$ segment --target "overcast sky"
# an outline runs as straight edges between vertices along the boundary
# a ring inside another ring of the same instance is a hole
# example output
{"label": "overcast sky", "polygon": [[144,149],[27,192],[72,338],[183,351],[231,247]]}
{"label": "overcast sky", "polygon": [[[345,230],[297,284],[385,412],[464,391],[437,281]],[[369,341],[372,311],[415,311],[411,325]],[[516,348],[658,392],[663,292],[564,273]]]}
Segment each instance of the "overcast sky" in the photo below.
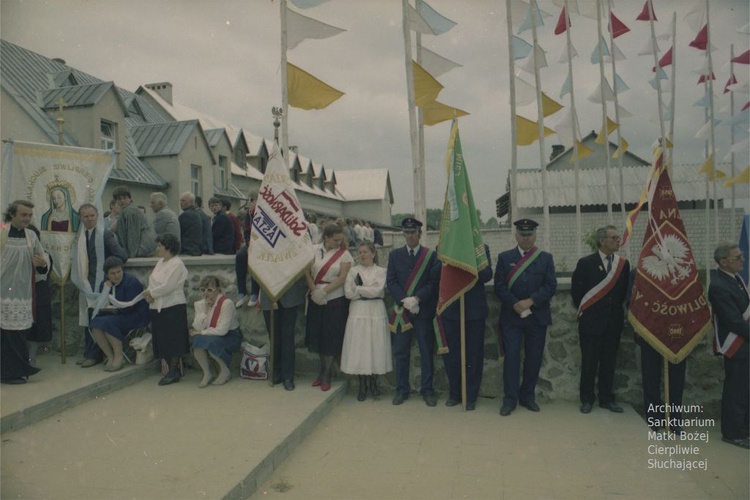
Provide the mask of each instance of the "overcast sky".
{"label": "overcast sky", "polygon": [[[273,137],[271,107],[281,105],[279,0],[0,0],[0,37],[48,57],[61,57],[71,66],[132,91],[147,83],[171,81],[176,101],[261,136]],[[413,212],[413,191],[400,0],[330,0],[322,6],[297,12],[348,31],[326,40],[308,40],[287,54],[289,61],[347,94],[324,110],[306,111],[291,108],[288,116],[290,144],[299,146],[299,153],[332,169],[389,168],[394,192],[393,212]],[[437,100],[468,111],[470,115],[459,120],[463,148],[476,202],[485,219],[495,214],[494,200],[504,192],[511,158],[508,51],[505,0],[427,0],[433,8],[458,24],[441,36],[422,36],[424,46],[464,66],[437,78],[445,87]],[[620,105],[635,116],[621,120],[623,136],[629,141],[631,152],[647,160],[660,128],[656,117],[657,95],[648,82],[652,78],[653,56],[637,56],[650,36],[649,22],[634,21],[645,1],[622,0],[614,2],[613,13],[632,30],[614,41],[628,60],[617,62],[618,74],[631,89],[619,95]],[[693,138],[705,121],[703,108],[692,105],[705,94],[695,71],[706,54],[688,46],[697,33],[682,19],[694,0],[654,0],[657,34],[669,31],[673,12],[677,12],[677,87],[675,163],[702,163],[705,159],[703,142]],[[729,77],[728,63],[731,44],[737,56],[748,49],[748,35],[736,31],[748,23],[748,0],[710,0],[716,82],[716,117],[722,119],[729,96],[721,93]],[[583,135],[601,127],[601,106],[587,101],[599,82],[599,67],[589,62],[597,41],[596,21],[573,14],[571,35],[579,56],[574,59],[576,106]],[[557,62],[566,38],[552,34],[560,11],[551,0],[539,0],[540,8],[552,14],[539,31],[539,43],[547,52],[548,67],[541,70],[542,88],[552,98],[569,107],[569,97],[558,98],[567,73],[567,63]],[[445,189],[444,164],[450,121],[426,128],[427,208],[441,208]],[[540,168],[540,152],[537,144],[519,148],[519,168]],[[719,160],[727,153],[729,127],[716,128]],[[738,80],[748,82],[748,66],[734,65]],[[537,108],[533,105],[518,109],[519,114],[535,120]],[[748,94],[736,94],[736,110],[748,100]],[[557,136],[546,137],[546,158]],[[740,155],[738,168],[747,167],[748,155]],[[659,42],[663,55],[672,42]],[[519,35],[531,42],[531,30]],[[533,74],[522,77],[533,84]],[[609,64],[605,73],[612,83]]]}

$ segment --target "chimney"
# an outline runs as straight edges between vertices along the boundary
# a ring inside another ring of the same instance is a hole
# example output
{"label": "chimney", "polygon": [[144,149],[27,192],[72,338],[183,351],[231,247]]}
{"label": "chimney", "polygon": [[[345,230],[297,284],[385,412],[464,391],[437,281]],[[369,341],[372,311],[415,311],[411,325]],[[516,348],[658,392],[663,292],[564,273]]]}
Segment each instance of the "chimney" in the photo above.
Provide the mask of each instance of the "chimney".
{"label": "chimney", "polygon": [[559,144],[554,144],[556,145],[552,145],[552,152],[550,156],[550,161],[552,161],[553,160],[564,152],[565,148],[564,146]]}
{"label": "chimney", "polygon": [[171,105],[173,104],[172,97],[172,84],[168,82],[162,82],[158,83],[146,84],[145,87],[155,92],[163,99]]}

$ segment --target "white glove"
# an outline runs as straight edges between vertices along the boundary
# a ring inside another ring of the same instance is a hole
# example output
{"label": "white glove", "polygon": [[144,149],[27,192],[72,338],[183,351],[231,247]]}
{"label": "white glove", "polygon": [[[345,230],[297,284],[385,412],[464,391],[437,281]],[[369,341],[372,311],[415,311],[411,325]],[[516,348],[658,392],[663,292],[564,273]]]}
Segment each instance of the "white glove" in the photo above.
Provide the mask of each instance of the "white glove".
{"label": "white glove", "polygon": [[405,308],[409,310],[410,312],[414,312],[411,310],[415,307],[414,306],[418,305],[418,299],[415,297],[406,297],[401,301]]}
{"label": "white glove", "polygon": [[418,314],[420,309],[419,304],[415,304],[414,307],[409,311],[413,314],[416,315]]}
{"label": "white glove", "polygon": [[311,298],[316,304],[321,305],[325,305],[327,302],[327,295],[323,289],[317,288],[311,293]]}

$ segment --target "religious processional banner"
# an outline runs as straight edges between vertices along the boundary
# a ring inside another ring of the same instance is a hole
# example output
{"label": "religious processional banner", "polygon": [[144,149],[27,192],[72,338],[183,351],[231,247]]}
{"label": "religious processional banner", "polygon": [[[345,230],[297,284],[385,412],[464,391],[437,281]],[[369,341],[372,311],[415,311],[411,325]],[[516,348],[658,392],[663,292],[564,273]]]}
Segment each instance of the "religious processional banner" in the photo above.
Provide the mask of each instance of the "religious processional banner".
{"label": "religious processional banner", "polygon": [[265,292],[275,303],[292,284],[309,268],[313,260],[313,246],[307,223],[277,144],[272,151],[260,189],[252,223],[248,255],[248,264],[251,274],[259,283]]}
{"label": "religious processional banner", "polygon": [[86,202],[96,205],[101,215],[101,197],[115,160],[115,151],[13,141],[9,141],[5,147],[2,169],[2,203],[6,204],[17,199],[27,199],[35,205],[33,223],[40,231],[42,245],[53,259],[52,276],[58,281],[64,281],[68,278],[75,249],[75,238],[82,225],[77,209]]}
{"label": "religious processional banner", "polygon": [[[628,316],[637,333],[672,363],[679,363],[690,353],[710,327],[711,315],[699,276],[696,264],[679,211],[667,168],[663,167],[653,170],[655,178],[651,179],[648,201],[649,209],[648,224],[638,262]],[[659,164],[662,151],[658,150],[655,164]]]}

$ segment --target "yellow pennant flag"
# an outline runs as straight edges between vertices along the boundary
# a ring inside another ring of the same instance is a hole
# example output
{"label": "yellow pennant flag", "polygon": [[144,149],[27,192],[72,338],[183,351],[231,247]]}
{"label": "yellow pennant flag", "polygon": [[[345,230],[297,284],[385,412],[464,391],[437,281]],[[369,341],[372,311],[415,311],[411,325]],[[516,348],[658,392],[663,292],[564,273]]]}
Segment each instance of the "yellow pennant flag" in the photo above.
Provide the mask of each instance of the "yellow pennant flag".
{"label": "yellow pennant flag", "polygon": [[744,184],[750,183],[750,165],[742,172],[724,182],[724,187],[729,187],[735,184],[746,183]]}
{"label": "yellow pennant flag", "polygon": [[415,101],[416,105],[421,107],[430,102],[435,100],[443,88],[443,86],[428,72],[414,61],[412,61],[414,84]]}
{"label": "yellow pennant flag", "polygon": [[721,179],[725,177],[725,173],[719,170],[715,170],[714,167],[712,157],[710,154],[709,156],[700,170],[700,173],[704,173],[708,175],[708,180],[710,181],[714,180],[714,176],[715,174],[717,179]]}
{"label": "yellow pennant flag", "polygon": [[287,62],[287,84],[288,102],[290,106],[307,110],[314,109],[323,109],[344,95],[344,93],[328,85],[301,69]]}
{"label": "yellow pennant flag", "polygon": [[430,126],[452,119],[454,116],[459,117],[468,115],[469,113],[457,108],[445,105],[437,101],[432,101],[423,106],[424,115],[424,124]]}
{"label": "yellow pennant flag", "polygon": [[[579,160],[587,157],[593,153],[593,150],[585,145],[581,141],[576,141],[576,147],[577,155]],[[572,154],[569,160],[569,163],[574,164],[574,158]]]}
{"label": "yellow pennant flag", "polygon": [[[529,120],[516,114],[517,138],[517,145],[523,146],[533,144],[539,137],[539,126],[537,122]],[[555,133],[554,131],[544,126],[544,136],[546,137]]]}
{"label": "yellow pennant flag", "polygon": [[613,160],[618,158],[625,153],[628,149],[629,145],[625,138],[621,138],[620,146],[618,148],[614,153],[612,156]]}
{"label": "yellow pennant flag", "polygon": [[564,107],[546,95],[547,94],[542,93],[542,104],[543,116],[546,117],[552,115]]}
{"label": "yellow pennant flag", "polygon": [[604,135],[604,128],[602,128],[595,141],[596,144],[600,145],[604,145],[606,141],[606,137],[608,136],[615,130],[620,126],[608,117],[606,118],[607,124],[607,131]]}

